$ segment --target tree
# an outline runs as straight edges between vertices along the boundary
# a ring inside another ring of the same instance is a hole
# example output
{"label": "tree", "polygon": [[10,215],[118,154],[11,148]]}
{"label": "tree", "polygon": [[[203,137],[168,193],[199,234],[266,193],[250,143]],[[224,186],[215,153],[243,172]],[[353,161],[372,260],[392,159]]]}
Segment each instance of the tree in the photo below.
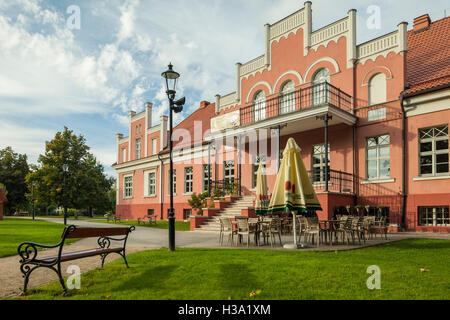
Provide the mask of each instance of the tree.
{"label": "tree", "polygon": [[[35,181],[34,196],[38,203],[49,205],[54,203],[62,208],[65,204],[67,208],[83,209],[88,209],[91,214],[94,208],[104,210],[109,201],[107,193],[111,187],[111,181],[105,176],[103,167],[89,151],[89,147],[86,144],[85,138],[81,135],[77,136],[72,131],[65,127],[63,132],[58,132],[53,140],[46,142],[46,147],[45,154],[40,156],[38,160],[38,166],[26,177],[30,187]],[[63,169],[64,164],[68,165],[66,174]]]}
{"label": "tree", "polygon": [[10,214],[17,210],[24,208],[27,204],[26,194],[28,191],[25,177],[29,172],[29,167],[27,161],[27,156],[24,154],[19,154],[13,151],[13,150],[10,146],[0,150],[0,181],[5,185],[8,192],[8,201],[5,205],[5,210]]}

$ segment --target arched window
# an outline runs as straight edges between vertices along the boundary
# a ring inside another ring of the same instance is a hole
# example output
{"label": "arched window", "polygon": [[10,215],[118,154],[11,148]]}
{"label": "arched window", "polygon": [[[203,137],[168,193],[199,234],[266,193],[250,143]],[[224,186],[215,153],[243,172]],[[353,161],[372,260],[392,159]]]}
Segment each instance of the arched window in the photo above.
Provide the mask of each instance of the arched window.
{"label": "arched window", "polygon": [[382,73],[376,73],[369,81],[369,86],[368,84],[369,90],[368,94],[369,98],[369,105],[374,105],[386,102],[387,98],[385,97],[387,96],[386,91],[387,91],[386,76]]}
{"label": "arched window", "polygon": [[254,106],[254,121],[257,122],[265,119],[266,117],[266,96],[264,91],[258,91],[255,95],[253,100]]}
{"label": "arched window", "polygon": [[294,111],[295,109],[295,85],[293,81],[288,81],[282,86],[281,90],[280,105],[280,113],[283,114],[289,113]]}
{"label": "arched window", "polygon": [[312,83],[313,87],[312,93],[313,97],[312,101],[314,105],[318,105],[323,104],[329,101],[329,96],[328,85],[330,82],[330,74],[327,68],[323,68],[318,70],[313,77]]}

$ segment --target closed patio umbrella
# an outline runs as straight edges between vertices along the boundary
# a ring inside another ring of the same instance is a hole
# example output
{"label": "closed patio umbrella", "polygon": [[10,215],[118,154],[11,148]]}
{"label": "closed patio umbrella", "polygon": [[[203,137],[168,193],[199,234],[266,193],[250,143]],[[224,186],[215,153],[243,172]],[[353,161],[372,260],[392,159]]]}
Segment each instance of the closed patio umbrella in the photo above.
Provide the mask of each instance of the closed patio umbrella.
{"label": "closed patio umbrella", "polygon": [[300,149],[293,138],[290,138],[283,153],[283,158],[276,180],[267,212],[272,213],[293,212],[294,246],[297,247],[296,222],[296,212],[307,212],[308,209],[318,210],[322,210],[316,194],[308,175],[300,154]]}
{"label": "closed patio umbrella", "polygon": [[267,211],[268,205],[268,201],[267,180],[265,170],[262,164],[260,162],[259,167],[257,173],[256,190],[255,213],[258,215],[265,215]]}

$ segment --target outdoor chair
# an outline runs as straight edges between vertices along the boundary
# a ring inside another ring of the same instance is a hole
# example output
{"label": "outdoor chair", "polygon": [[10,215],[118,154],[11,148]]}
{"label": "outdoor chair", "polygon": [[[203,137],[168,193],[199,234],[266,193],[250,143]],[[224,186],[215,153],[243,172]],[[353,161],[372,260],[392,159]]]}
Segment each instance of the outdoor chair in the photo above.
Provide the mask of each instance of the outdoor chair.
{"label": "outdoor chair", "polygon": [[339,242],[339,235],[341,235],[342,242],[344,245],[344,238],[346,238],[348,242],[349,238],[349,235],[351,232],[352,219],[351,217],[347,217],[346,220],[341,220],[341,221],[337,226],[334,231],[336,240]]}
{"label": "outdoor chair", "polygon": [[322,231],[320,228],[319,223],[317,218],[306,218],[305,240],[307,243],[310,239],[311,241],[309,242],[313,243],[315,242],[317,246],[319,246],[321,242],[322,234],[323,236]]}
{"label": "outdoor chair", "polygon": [[249,247],[250,240],[250,236],[251,234],[255,235],[255,241],[257,241],[256,234],[257,234],[256,229],[252,228],[250,228],[248,219],[237,219],[237,235],[240,243],[242,243],[243,236],[247,236],[247,247]]}
{"label": "outdoor chair", "polygon": [[359,242],[359,244],[361,244],[361,240],[363,240],[365,244],[366,238],[365,239],[364,221],[364,217],[360,216],[362,217],[355,217],[352,221],[352,242],[355,243],[355,238],[357,238]]}
{"label": "outdoor chair", "polygon": [[382,217],[378,220],[375,220],[371,227],[371,232],[375,235],[375,239],[378,232],[381,231],[381,233],[384,233],[386,241],[387,239],[387,230],[386,217]]}
{"label": "outdoor chair", "polygon": [[373,216],[365,216],[364,219],[363,223],[363,227],[366,239],[366,240],[370,240],[372,237],[372,230],[371,228],[372,226],[375,222],[375,217]]}
{"label": "outdoor chair", "polygon": [[272,218],[271,220],[270,218],[270,223],[264,224],[263,225],[262,233],[265,244],[270,237],[270,243],[273,248],[273,246],[275,235],[278,235],[280,243],[280,245],[282,245],[281,234],[281,220],[278,218]]}
{"label": "outdoor chair", "polygon": [[[298,242],[301,243],[301,239],[302,235],[305,235],[307,229],[307,222],[305,217],[303,216],[297,216],[297,230]],[[304,237],[304,241],[306,242],[305,236]]]}
{"label": "outdoor chair", "polygon": [[233,243],[233,238],[236,232],[237,231],[233,230],[233,226],[231,220],[228,218],[220,218],[220,230],[219,239],[220,245],[223,245],[224,235],[228,236],[228,241],[231,245],[232,247]]}

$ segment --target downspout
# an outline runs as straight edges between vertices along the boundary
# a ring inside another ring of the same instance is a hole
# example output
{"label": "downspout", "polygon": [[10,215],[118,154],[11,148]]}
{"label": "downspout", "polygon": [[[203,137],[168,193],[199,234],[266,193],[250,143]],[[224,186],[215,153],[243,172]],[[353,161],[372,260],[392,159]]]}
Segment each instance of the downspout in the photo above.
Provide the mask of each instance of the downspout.
{"label": "downspout", "polygon": [[161,158],[159,152],[158,155],[158,159],[160,162],[160,171],[161,169],[160,178],[160,200],[161,220],[163,220],[164,216],[163,210],[164,208],[163,204],[164,194],[164,183],[163,185],[164,179],[164,172],[163,161]]}
{"label": "downspout", "polygon": [[406,183],[407,185],[406,168],[406,153],[407,149],[406,140],[406,112],[404,104],[405,97],[406,91],[410,88],[407,87],[401,92],[400,97],[400,102],[402,110],[402,191],[401,189],[402,195],[402,210],[401,225],[401,229],[405,231],[406,229],[406,212],[407,194],[407,190]]}

